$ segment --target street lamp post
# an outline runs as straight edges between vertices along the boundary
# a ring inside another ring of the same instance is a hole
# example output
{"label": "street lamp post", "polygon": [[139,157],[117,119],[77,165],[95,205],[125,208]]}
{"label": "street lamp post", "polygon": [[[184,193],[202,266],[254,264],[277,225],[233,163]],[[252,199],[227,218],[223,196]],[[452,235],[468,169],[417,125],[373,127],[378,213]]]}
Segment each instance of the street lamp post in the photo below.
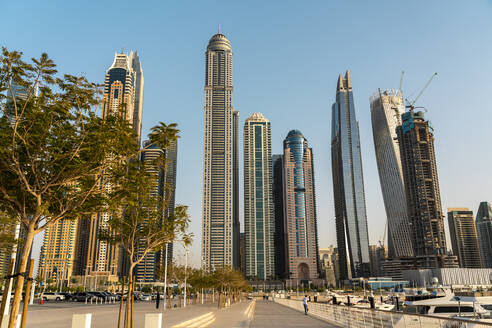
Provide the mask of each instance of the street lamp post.
{"label": "street lamp post", "polygon": [[187,291],[187,274],[188,256],[188,250],[186,246],[185,247],[185,269],[184,286],[184,302],[183,307],[186,307]]}
{"label": "street lamp post", "polygon": [[163,302],[164,310],[166,309],[167,291],[167,276],[168,258],[168,243],[166,243],[165,263],[164,276],[164,298]]}

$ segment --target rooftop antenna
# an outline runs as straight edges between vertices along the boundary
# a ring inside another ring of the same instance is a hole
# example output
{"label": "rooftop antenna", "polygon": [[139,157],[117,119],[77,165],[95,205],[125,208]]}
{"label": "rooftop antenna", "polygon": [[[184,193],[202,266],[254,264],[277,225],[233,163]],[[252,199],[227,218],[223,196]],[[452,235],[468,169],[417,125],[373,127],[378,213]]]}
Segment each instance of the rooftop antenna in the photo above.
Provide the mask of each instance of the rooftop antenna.
{"label": "rooftop antenna", "polygon": [[218,25],[218,34],[222,33],[220,31],[220,22]]}

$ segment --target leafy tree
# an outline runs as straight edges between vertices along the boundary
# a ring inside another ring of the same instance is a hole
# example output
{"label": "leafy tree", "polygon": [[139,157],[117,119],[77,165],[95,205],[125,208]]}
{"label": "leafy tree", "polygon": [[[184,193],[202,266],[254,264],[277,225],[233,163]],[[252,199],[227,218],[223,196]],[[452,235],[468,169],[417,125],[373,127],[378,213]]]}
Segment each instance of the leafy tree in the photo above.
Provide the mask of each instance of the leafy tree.
{"label": "leafy tree", "polygon": [[[154,127],[149,137],[151,142],[162,150],[161,155],[149,163],[143,163],[134,158],[113,171],[112,198],[117,200],[109,211],[111,215],[108,223],[109,229],[100,232],[100,238],[108,243],[118,245],[128,254],[129,264],[127,275],[128,281],[132,281],[135,266],[139,263],[151,252],[155,252],[164,248],[167,243],[180,239],[186,244],[191,243],[191,234],[187,233],[189,218],[187,211],[187,206],[180,205],[175,207],[173,211],[168,211],[170,193],[166,192],[161,194],[156,192],[159,176],[162,176],[166,166],[166,160],[165,153],[172,143],[177,141],[179,130],[176,129],[176,124],[167,125],[161,122],[158,126]],[[171,187],[163,183],[162,189],[167,190]],[[130,310],[130,302],[127,302],[127,314]]]}
{"label": "leafy tree", "polygon": [[[134,157],[139,150],[135,135],[129,123],[120,115],[111,115],[103,119],[96,114],[95,108],[98,103],[99,86],[80,76],[66,75],[58,78],[55,63],[44,53],[37,59],[33,57],[30,64],[22,60],[22,53],[3,48],[0,57],[0,210],[25,229],[25,238],[19,265],[19,273],[25,273],[28,257],[34,236],[62,219],[76,219],[107,208],[111,197],[100,185],[99,181],[103,174],[108,174],[128,158]],[[11,314],[10,327],[15,327],[21,299],[24,276],[20,274],[17,279]]]}

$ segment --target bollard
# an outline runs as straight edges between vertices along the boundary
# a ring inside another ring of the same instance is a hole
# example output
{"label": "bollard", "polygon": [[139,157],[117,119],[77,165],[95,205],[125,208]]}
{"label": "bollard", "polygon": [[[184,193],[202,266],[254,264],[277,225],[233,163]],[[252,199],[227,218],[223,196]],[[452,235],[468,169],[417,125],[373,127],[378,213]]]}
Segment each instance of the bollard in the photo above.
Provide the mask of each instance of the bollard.
{"label": "bollard", "polygon": [[375,302],[374,297],[369,297],[370,307],[371,309],[375,309]]}
{"label": "bollard", "polygon": [[92,306],[93,303],[93,299],[92,296],[90,300]]}
{"label": "bollard", "polygon": [[399,305],[399,301],[398,297],[395,297],[396,301],[396,310],[399,311],[400,310]]}
{"label": "bollard", "polygon": [[90,328],[91,326],[91,318],[92,314],[91,313],[87,313],[85,314],[74,314],[72,320],[72,328]]}
{"label": "bollard", "polygon": [[338,299],[334,296],[333,295],[332,304],[334,305],[338,305],[337,300]]}
{"label": "bollard", "polygon": [[85,299],[85,304],[87,304],[87,296]]}
{"label": "bollard", "polygon": [[149,313],[145,314],[145,321],[144,328],[162,328],[162,313]]}

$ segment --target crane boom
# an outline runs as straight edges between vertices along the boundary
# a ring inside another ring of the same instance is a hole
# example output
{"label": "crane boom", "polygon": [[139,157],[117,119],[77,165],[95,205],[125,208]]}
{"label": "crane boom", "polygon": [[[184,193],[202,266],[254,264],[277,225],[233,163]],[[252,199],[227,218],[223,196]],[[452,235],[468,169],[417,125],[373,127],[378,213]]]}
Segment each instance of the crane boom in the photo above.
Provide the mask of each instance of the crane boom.
{"label": "crane boom", "polygon": [[401,94],[402,92],[402,87],[404,75],[405,72],[402,70],[400,80],[399,90]]}
{"label": "crane boom", "polygon": [[430,78],[424,87],[413,101],[410,105],[411,108],[413,108],[416,102],[421,96],[428,87],[434,78],[438,73],[436,71]]}

